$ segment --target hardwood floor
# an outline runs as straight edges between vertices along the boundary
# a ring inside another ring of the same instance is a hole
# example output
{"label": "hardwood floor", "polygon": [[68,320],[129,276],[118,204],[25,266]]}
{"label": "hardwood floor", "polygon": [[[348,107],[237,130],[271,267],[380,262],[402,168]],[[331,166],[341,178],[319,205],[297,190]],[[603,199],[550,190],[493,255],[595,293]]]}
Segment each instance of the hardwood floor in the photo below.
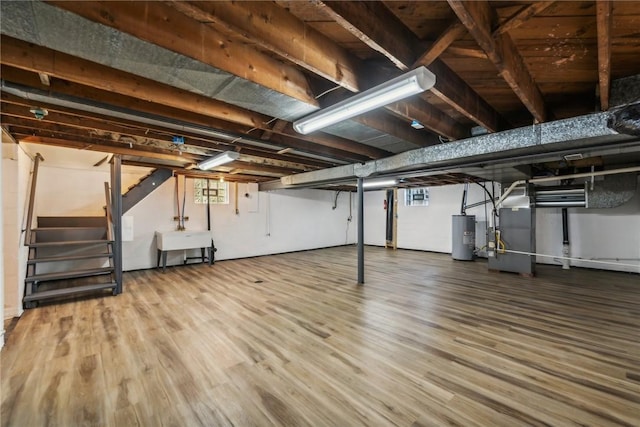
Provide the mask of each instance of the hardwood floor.
{"label": "hardwood floor", "polygon": [[166,275],[154,270],[125,273],[125,294],[47,306],[27,311],[10,334],[2,355],[2,426],[77,426],[81,425],[208,426],[303,426],[401,426],[640,425],[640,275],[539,266],[537,278],[487,272],[486,263],[453,261],[449,255],[366,247],[366,285],[356,287],[356,255],[354,246],[329,249],[168,269]]}

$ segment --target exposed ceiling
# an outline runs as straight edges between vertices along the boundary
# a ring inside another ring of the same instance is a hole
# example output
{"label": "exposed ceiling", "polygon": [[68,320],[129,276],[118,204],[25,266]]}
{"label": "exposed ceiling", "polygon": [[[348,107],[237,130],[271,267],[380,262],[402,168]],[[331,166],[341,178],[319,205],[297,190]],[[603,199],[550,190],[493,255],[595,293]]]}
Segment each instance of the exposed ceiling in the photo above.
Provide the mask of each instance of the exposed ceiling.
{"label": "exposed ceiling", "polygon": [[[372,2],[319,1],[234,2],[0,1],[2,97],[2,125],[15,139],[35,143],[121,154],[125,164],[154,167],[165,166],[187,175],[202,175],[192,167],[199,161],[221,151],[238,150],[240,159],[206,174],[231,181],[260,182],[336,166],[361,163],[424,147],[450,144],[482,131],[492,133],[610,109],[611,80],[640,74],[640,4],[636,2],[506,1],[487,2],[450,0],[433,2],[394,1]],[[308,135],[297,134],[290,125],[294,120],[420,65],[426,65],[438,78],[433,90]],[[433,172],[424,175],[422,183],[433,185],[476,180],[477,168],[443,170],[440,180]],[[550,158],[549,164],[517,165],[501,178],[529,176],[539,168],[554,167]],[[593,160],[581,160],[580,167],[602,166],[604,157],[594,156]],[[410,176],[405,185],[420,185],[420,176]],[[46,116],[38,119],[32,109],[46,110]],[[184,145],[172,142],[174,135],[184,137]],[[421,123],[425,129],[411,128],[413,119]]]}

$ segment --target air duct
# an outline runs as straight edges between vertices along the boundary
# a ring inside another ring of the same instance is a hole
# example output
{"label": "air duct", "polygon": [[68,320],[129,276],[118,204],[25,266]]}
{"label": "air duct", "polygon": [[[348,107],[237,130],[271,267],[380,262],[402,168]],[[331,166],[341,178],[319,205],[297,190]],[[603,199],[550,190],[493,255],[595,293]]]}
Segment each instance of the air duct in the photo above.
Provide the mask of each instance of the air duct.
{"label": "air duct", "polygon": [[592,187],[586,182],[586,208],[613,208],[627,203],[637,192],[638,175],[635,173],[626,173],[623,174],[607,176],[603,181],[596,181]]}

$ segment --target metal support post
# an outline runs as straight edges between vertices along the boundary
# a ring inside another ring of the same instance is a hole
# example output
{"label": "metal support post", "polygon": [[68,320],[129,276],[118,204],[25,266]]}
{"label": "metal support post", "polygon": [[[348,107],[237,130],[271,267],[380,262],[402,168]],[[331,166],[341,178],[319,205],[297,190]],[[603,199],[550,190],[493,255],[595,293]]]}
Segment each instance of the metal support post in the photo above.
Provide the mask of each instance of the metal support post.
{"label": "metal support post", "polygon": [[570,261],[571,260],[567,259],[570,255],[569,231],[568,226],[568,213],[567,208],[562,208],[562,217],[563,239],[563,251],[562,268],[566,270],[570,269]]}
{"label": "metal support post", "polygon": [[364,284],[364,197],[363,178],[359,177],[357,181],[358,203],[358,238],[357,242],[358,264],[358,275],[357,284]]}
{"label": "metal support post", "polygon": [[122,258],[122,203],[121,180],[121,155],[114,155],[111,164],[111,187],[112,207],[113,211],[112,214],[114,238],[113,248],[114,264],[114,273],[116,284],[115,294],[121,294],[123,289],[122,282],[123,271]]}

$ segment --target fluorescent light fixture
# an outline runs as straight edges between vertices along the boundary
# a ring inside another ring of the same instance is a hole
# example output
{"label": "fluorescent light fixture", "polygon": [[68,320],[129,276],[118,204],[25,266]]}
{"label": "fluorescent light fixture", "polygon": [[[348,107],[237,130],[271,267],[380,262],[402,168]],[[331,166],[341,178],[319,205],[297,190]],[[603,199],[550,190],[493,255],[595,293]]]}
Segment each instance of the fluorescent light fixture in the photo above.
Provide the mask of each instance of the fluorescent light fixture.
{"label": "fluorescent light fixture", "polygon": [[207,170],[233,161],[239,159],[239,153],[234,151],[227,151],[205,160],[201,162],[197,165],[200,170]]}
{"label": "fluorescent light fixture", "polygon": [[363,184],[363,188],[371,188],[384,187],[388,187],[393,186],[397,184],[397,180],[382,180],[380,181],[372,181],[364,182]]}
{"label": "fluorescent light fixture", "polygon": [[375,87],[358,94],[348,99],[314,113],[293,123],[293,127],[298,133],[307,134],[317,130],[391,103],[432,88],[436,80],[435,75],[422,66]]}
{"label": "fluorescent light fixture", "polygon": [[567,161],[571,161],[580,160],[584,158],[582,154],[580,153],[576,153],[572,154],[568,154],[563,156],[564,160]]}

